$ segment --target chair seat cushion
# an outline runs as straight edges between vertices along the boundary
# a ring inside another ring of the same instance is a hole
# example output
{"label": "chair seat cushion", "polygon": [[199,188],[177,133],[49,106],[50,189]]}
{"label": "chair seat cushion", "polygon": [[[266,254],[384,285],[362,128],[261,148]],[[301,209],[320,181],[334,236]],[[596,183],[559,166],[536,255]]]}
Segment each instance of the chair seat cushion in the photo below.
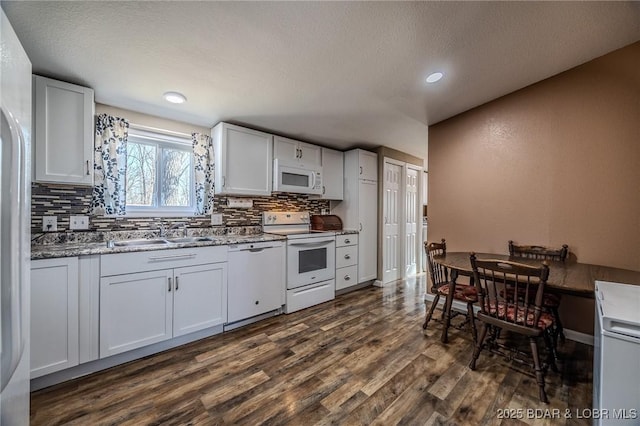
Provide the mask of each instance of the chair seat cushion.
{"label": "chair seat cushion", "polygon": [[[469,303],[474,303],[478,301],[478,295],[477,290],[475,286],[460,284],[456,284],[455,287],[454,296],[453,294],[454,299],[463,301]],[[446,297],[449,293],[450,289],[449,283],[441,286],[436,291],[441,295]]]}
{"label": "chair seat cushion", "polygon": [[[498,303],[497,310],[497,316],[496,313],[496,307],[492,304],[487,310],[491,316],[496,316],[501,319],[506,318],[507,321],[525,326],[524,309],[519,307],[518,310],[518,317],[516,321],[515,314],[516,310],[514,305],[507,305],[503,303]],[[537,327],[544,330],[552,326],[554,321],[553,316],[549,313],[542,311],[538,322]],[[530,309],[526,319],[526,326],[533,327],[534,316],[535,316],[533,311]]]}

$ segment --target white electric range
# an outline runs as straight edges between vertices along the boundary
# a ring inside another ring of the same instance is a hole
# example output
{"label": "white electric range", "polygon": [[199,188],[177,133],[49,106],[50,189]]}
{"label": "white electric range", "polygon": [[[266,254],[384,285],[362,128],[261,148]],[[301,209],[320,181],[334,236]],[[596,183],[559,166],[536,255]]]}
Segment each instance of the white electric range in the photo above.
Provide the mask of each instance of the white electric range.
{"label": "white electric range", "polygon": [[330,231],[312,231],[310,225],[310,212],[263,212],[263,232],[268,233],[282,235],[287,237],[287,247],[286,298],[285,313],[290,313],[331,300],[335,298],[335,233]]}

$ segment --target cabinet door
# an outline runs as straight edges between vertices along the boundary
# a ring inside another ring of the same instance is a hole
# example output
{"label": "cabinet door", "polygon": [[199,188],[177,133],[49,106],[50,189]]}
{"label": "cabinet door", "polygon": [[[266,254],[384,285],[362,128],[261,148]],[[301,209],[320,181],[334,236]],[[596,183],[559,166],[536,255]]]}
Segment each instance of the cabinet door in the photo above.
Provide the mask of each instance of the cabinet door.
{"label": "cabinet door", "polygon": [[364,181],[360,180],[358,188],[358,208],[360,224],[358,259],[358,283],[377,278],[377,182]]}
{"label": "cabinet door", "polygon": [[316,145],[300,142],[298,146],[299,152],[299,163],[304,167],[320,167],[322,163],[321,160],[321,147]]}
{"label": "cabinet door", "polygon": [[322,176],[323,182],[323,193],[321,197],[323,199],[338,200],[343,200],[344,174],[344,156],[343,152],[325,148],[322,148],[322,168],[323,172]]}
{"label": "cabinet door", "polygon": [[173,273],[172,269],[158,271],[121,275],[101,278],[100,287],[100,357],[102,358],[172,338]]}
{"label": "cabinet door", "polygon": [[207,328],[226,323],[227,317],[227,263],[214,264],[180,268],[174,270],[173,336],[176,337]]}
{"label": "cabinet door", "polygon": [[34,168],[36,181],[88,185],[93,183],[93,139],[94,93],[91,89],[34,75],[35,97],[34,135],[35,163]]}
{"label": "cabinet door", "polygon": [[358,156],[359,170],[359,179],[377,181],[378,168],[377,161],[377,154],[373,153],[367,151],[359,150]]}
{"label": "cabinet door", "polygon": [[31,358],[30,365],[32,379],[38,377],[79,364],[78,308],[78,257],[57,259],[37,260],[31,262]]}
{"label": "cabinet door", "polygon": [[215,144],[216,168],[216,179],[215,183],[216,193],[222,194],[271,196],[272,174],[272,136],[265,133],[225,123],[221,123],[212,130]]}
{"label": "cabinet door", "polygon": [[264,313],[280,308],[284,302],[283,298],[285,290],[285,246],[270,248],[229,252],[229,323],[252,317]]}
{"label": "cabinet door", "polygon": [[274,142],[273,158],[279,160],[279,164],[299,166],[299,158],[300,154],[299,147],[299,142],[295,140],[279,136],[274,136]]}

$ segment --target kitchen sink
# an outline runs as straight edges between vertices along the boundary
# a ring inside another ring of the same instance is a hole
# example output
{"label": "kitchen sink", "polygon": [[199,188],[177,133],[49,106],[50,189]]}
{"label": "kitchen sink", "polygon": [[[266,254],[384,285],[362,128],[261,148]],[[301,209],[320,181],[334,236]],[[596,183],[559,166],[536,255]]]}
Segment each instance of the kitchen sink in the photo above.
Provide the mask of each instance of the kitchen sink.
{"label": "kitchen sink", "polygon": [[180,237],[178,238],[169,238],[168,241],[172,243],[190,243],[197,242],[212,241],[212,238],[208,237]]}
{"label": "kitchen sink", "polygon": [[170,242],[165,239],[134,239],[136,240],[131,240],[113,241],[113,245],[117,247],[130,246],[159,245],[164,245]]}

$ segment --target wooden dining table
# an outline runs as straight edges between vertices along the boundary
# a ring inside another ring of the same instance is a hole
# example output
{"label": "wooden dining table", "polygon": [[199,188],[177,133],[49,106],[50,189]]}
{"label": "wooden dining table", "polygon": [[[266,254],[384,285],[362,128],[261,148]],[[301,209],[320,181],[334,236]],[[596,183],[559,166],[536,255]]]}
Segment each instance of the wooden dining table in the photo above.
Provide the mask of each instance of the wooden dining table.
{"label": "wooden dining table", "polygon": [[[593,298],[595,289],[595,281],[608,281],[636,285],[640,286],[640,271],[636,271],[605,266],[582,263],[568,260],[564,262],[556,261],[546,261],[549,267],[549,276],[546,287],[550,292],[554,292],[582,297]],[[434,256],[434,261],[451,269],[453,278],[454,282],[458,275],[471,276],[472,272],[470,260],[470,252],[448,252],[444,255]],[[481,253],[475,253],[477,259],[492,259],[506,261],[512,261],[536,266],[540,265],[541,261],[510,256],[505,254]]]}

